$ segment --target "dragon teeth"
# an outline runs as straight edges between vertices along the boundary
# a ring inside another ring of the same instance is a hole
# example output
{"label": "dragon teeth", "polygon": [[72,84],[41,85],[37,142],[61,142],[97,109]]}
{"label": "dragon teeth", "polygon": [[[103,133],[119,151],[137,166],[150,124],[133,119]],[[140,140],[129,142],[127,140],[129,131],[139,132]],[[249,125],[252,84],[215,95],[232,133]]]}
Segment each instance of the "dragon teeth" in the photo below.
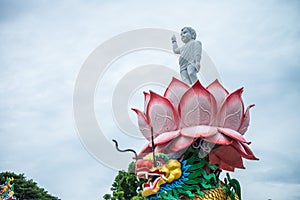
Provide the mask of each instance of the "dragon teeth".
{"label": "dragon teeth", "polygon": [[145,178],[148,179],[148,172],[140,171],[142,172],[138,172],[137,175],[138,180],[139,180],[139,176],[145,175]]}
{"label": "dragon teeth", "polygon": [[165,176],[165,175],[160,176],[165,180],[167,181],[168,180]]}
{"label": "dragon teeth", "polygon": [[148,179],[148,172],[145,172],[146,179]]}

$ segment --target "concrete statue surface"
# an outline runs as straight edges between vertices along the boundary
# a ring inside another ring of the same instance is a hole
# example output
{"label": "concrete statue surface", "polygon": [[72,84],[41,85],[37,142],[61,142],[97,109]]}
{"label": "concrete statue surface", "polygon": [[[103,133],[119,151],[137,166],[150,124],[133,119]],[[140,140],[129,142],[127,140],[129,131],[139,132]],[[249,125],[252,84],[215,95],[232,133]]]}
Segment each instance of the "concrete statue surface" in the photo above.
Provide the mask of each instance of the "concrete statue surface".
{"label": "concrete statue surface", "polygon": [[191,85],[196,82],[197,78],[197,74],[200,70],[200,65],[202,50],[202,44],[201,42],[196,40],[196,33],[194,29],[190,27],[184,27],[181,31],[181,39],[184,44],[182,47],[178,47],[177,41],[175,35],[172,36],[171,41],[172,39],[173,52],[176,54],[180,54],[179,62],[180,68],[180,72],[182,80],[186,83],[190,85]]}

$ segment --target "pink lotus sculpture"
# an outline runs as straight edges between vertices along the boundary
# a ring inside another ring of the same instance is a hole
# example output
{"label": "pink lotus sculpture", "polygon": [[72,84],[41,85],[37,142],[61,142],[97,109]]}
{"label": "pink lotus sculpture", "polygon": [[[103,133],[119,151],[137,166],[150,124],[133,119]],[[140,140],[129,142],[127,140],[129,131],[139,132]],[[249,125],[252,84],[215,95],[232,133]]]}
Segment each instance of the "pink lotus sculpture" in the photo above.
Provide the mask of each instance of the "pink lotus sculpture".
{"label": "pink lotus sculpture", "polygon": [[199,139],[209,145],[208,146],[214,145],[213,148],[208,148],[207,153],[210,164],[218,164],[219,168],[233,172],[235,168],[244,168],[242,158],[254,160],[258,160],[254,155],[248,146],[251,142],[247,142],[243,136],[247,130],[250,118],[249,109],[255,105],[249,105],[245,112],[241,95],[244,89],[242,88],[230,93],[216,80],[205,89],[198,80],[192,87],[175,78],[174,77],[162,97],[151,91],[148,93],[144,92],[145,98],[145,112],[133,109],[137,113],[139,129],[149,142],[139,153],[139,157],[152,152],[151,130],[153,131],[155,152],[164,153],[177,158],[190,146]]}

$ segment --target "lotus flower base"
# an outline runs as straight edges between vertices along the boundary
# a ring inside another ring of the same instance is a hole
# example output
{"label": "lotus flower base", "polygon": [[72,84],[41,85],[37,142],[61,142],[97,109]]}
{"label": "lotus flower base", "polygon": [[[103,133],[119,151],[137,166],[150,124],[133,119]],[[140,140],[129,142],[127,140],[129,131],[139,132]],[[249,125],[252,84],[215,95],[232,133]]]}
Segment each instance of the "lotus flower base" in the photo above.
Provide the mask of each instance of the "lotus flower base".
{"label": "lotus flower base", "polygon": [[250,119],[250,108],[255,105],[250,105],[245,109],[241,96],[243,91],[243,87],[231,93],[230,93],[216,80],[208,86],[206,88],[198,81],[191,87],[174,77],[165,92],[162,96],[152,91],[144,93],[145,101],[145,110],[141,111],[137,109],[132,109],[137,113],[139,129],[148,142],[137,156],[136,169],[136,177],[147,179],[143,186],[142,195],[149,200],[160,199],[175,199],[228,200],[241,199],[240,188],[238,181],[227,176],[223,184],[218,178],[221,170],[233,171],[237,168],[244,169],[243,158],[253,160],[258,160],[248,146],[251,144],[243,137],[248,128]]}

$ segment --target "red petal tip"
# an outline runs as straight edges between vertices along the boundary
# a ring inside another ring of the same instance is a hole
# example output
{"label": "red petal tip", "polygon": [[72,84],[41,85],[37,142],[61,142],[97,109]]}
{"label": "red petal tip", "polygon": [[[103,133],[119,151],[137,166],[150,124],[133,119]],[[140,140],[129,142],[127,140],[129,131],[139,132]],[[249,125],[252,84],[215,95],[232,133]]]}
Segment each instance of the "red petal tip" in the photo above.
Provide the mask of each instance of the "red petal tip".
{"label": "red petal tip", "polygon": [[137,113],[139,112],[139,110],[135,108],[132,108],[130,109]]}

